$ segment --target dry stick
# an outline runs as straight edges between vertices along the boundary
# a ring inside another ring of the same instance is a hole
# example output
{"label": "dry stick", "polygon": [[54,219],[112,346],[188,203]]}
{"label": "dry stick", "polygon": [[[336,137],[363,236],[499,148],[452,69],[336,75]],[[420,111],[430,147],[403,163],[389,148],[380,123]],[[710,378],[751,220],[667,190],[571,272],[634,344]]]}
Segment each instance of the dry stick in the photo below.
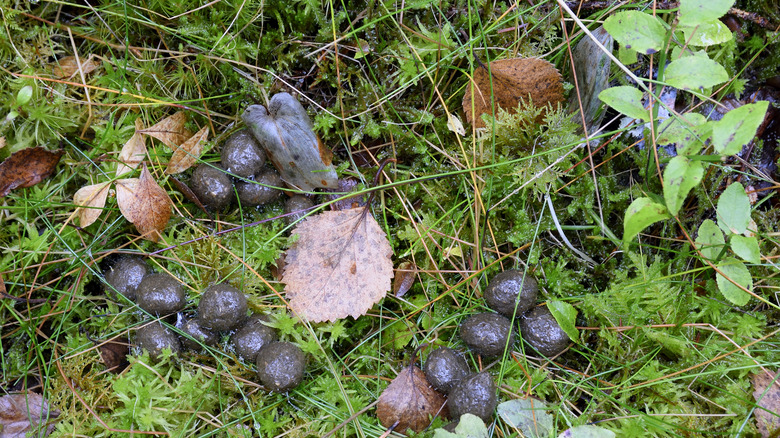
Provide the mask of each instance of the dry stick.
{"label": "dry stick", "polygon": [[327,438],[331,436],[351,422],[353,421],[359,416],[375,406],[378,402],[378,399],[353,414],[333,429],[321,437],[323,438]]}

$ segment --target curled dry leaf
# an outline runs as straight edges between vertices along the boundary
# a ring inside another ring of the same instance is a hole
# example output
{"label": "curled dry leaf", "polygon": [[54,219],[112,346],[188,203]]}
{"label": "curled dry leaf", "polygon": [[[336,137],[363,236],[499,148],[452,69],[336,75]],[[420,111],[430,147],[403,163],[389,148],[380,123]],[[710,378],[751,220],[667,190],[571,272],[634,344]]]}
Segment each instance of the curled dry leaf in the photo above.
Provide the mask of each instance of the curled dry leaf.
{"label": "curled dry leaf", "polygon": [[116,181],[117,202],[121,212],[126,219],[133,223],[144,238],[154,242],[158,241],[162,232],[170,219],[172,202],[167,193],[158,185],[144,164],[140,178],[122,179]]}
{"label": "curled dry leaf", "polygon": [[143,124],[139,116],[135,121],[135,132],[128,141],[124,144],[119,156],[119,164],[116,171],[116,176],[119,177],[137,168],[146,156],[147,152],[145,144],[145,138],[141,132],[143,129]]}
{"label": "curled dry leaf", "polygon": [[[52,64],[52,74],[57,78],[70,78],[79,73],[79,64],[77,58],[74,56],[68,56],[59,59]],[[82,72],[86,75],[97,69],[98,65],[95,61],[95,55],[91,55],[87,58],[80,57]]]}
{"label": "curled dry leaf", "polygon": [[24,438],[28,436],[40,437],[49,435],[53,430],[55,426],[53,422],[60,414],[59,410],[50,410],[47,401],[40,395],[32,392],[25,394],[13,394],[0,397],[0,438]]}
{"label": "curled dry leaf", "polygon": [[393,292],[396,297],[401,297],[405,295],[414,283],[417,273],[417,269],[414,263],[409,261],[405,261],[398,266],[394,280],[393,287]]}
{"label": "curled dry leaf", "polygon": [[773,376],[760,371],[752,377],[754,389],[753,395],[759,407],[755,409],[755,416],[758,428],[762,438],[776,436],[780,429],[780,419],[777,415],[780,410],[780,379],[777,379],[777,373]]}
{"label": "curled dry leaf", "polygon": [[38,183],[51,175],[64,152],[63,150],[58,150],[53,152],[49,151],[42,147],[35,147],[21,150],[13,154],[0,164],[0,197],[4,197],[12,190],[17,188],[30,187]]}
{"label": "curled dry leaf", "polygon": [[287,93],[278,93],[272,97],[267,109],[261,105],[252,105],[242,114],[242,118],[255,137],[265,149],[270,159],[279,171],[284,181],[303,190],[311,190],[315,188],[336,188],[337,177],[332,162],[332,153],[323,145],[318,137],[313,131],[313,126],[305,109],[293,96]]}
{"label": "curled dry leaf", "polygon": [[89,226],[96,221],[105,205],[110,186],[110,182],[104,182],[83,187],[74,194],[73,201],[77,206],[76,215],[79,219],[79,223],[82,228]]}
{"label": "curled dry leaf", "polygon": [[208,140],[208,135],[209,131],[208,127],[204,127],[195,134],[179,146],[172,146],[174,152],[169,162],[165,173],[170,175],[180,173],[186,170],[196,163],[202,152],[206,141]]}
{"label": "curled dry leaf", "polygon": [[424,374],[418,367],[412,365],[404,368],[382,393],[379,398],[377,406],[377,416],[381,424],[388,428],[394,426],[394,430],[403,433],[408,429],[418,432],[429,426],[432,418],[437,416],[447,417],[448,413],[445,405],[446,399],[438,392],[431,387]]}
{"label": "curled dry leaf", "polygon": [[291,309],[311,322],[332,321],[350,316],[356,318],[363,314],[386,295],[393,275],[392,250],[386,236],[374,218],[363,207],[344,211],[326,211],[301,222],[292,233],[299,238],[288,251],[282,281],[286,285],[285,290]]}
{"label": "curled dry leaf", "polygon": [[[572,54],[584,117],[578,117],[574,121],[579,122],[584,118],[588,134],[599,125],[605,113],[602,102],[597,96],[609,86],[611,59],[598,46],[594,41],[585,35],[574,49]],[[612,51],[613,39],[602,26],[591,33],[608,51]],[[572,108],[579,108],[576,89],[570,96],[568,105]]]}
{"label": "curled dry leaf", "polygon": [[474,71],[471,83],[463,99],[463,107],[467,121],[473,124],[478,128],[484,128],[485,124],[481,117],[482,114],[492,114],[491,93],[491,84],[497,112],[499,107],[510,113],[515,113],[521,100],[530,98],[535,106],[540,107],[549,104],[553,105],[563,102],[563,92],[562,77],[554,65],[544,60],[535,58],[512,58],[490,62],[489,66],[480,64]]}
{"label": "curled dry leaf", "polygon": [[188,139],[192,137],[192,133],[185,128],[185,124],[187,120],[187,115],[183,111],[179,111],[148,128],[140,131],[144,134],[154,137],[170,147],[173,148],[182,144]]}

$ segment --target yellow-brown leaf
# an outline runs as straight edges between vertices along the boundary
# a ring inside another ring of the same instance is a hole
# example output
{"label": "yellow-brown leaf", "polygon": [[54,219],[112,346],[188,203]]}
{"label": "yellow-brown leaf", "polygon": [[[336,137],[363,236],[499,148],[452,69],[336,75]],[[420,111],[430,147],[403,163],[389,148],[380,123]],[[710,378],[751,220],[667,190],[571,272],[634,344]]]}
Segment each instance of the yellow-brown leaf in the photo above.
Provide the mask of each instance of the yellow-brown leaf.
{"label": "yellow-brown leaf", "polygon": [[109,191],[110,182],[101,183],[85,186],[80,189],[74,194],[73,201],[77,206],[76,214],[79,219],[79,223],[82,228],[90,225],[95,222],[101,213],[106,201],[107,195]]}
{"label": "yellow-brown leaf", "polygon": [[116,181],[118,205],[123,216],[134,224],[143,237],[154,242],[158,241],[170,218],[172,203],[167,193],[158,185],[144,164],[140,178],[122,179]]}
{"label": "yellow-brown leaf", "polygon": [[116,176],[119,177],[137,168],[146,156],[147,152],[145,144],[145,138],[142,134],[143,124],[139,116],[135,121],[135,132],[128,141],[124,144],[119,156],[119,164],[116,171]]}
{"label": "yellow-brown leaf", "polygon": [[[68,56],[59,59],[53,63],[52,70],[53,75],[58,78],[69,78],[75,76],[79,71],[79,66],[77,58],[74,56]],[[82,70],[85,76],[96,69],[98,65],[94,60],[94,54],[85,59],[80,57]]]}
{"label": "yellow-brown leaf", "polygon": [[179,111],[148,128],[141,131],[142,133],[156,138],[165,144],[172,148],[182,144],[193,135],[184,127],[187,120],[187,115],[183,111]]}
{"label": "yellow-brown leaf", "polygon": [[310,217],[299,224],[293,232],[299,238],[288,251],[282,282],[286,284],[285,290],[291,309],[307,320],[314,322],[331,321],[349,316],[356,318],[364,314],[390,290],[393,275],[392,250],[386,236],[374,218],[361,207],[349,210],[324,212]]}
{"label": "yellow-brown leaf", "polygon": [[196,163],[202,152],[205,144],[208,139],[208,135],[209,131],[208,127],[204,127],[179,146],[173,146],[174,152],[169,162],[165,174],[175,174],[180,173],[186,170]]}

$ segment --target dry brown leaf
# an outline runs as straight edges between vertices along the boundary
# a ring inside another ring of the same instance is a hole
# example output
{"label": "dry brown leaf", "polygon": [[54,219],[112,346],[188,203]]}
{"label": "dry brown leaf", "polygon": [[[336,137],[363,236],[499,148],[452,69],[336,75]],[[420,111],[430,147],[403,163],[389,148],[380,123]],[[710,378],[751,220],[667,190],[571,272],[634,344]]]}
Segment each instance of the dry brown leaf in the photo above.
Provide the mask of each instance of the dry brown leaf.
{"label": "dry brown leaf", "polygon": [[379,398],[377,406],[377,416],[381,424],[387,428],[395,426],[393,430],[403,433],[408,429],[418,432],[429,426],[432,418],[438,416],[447,417],[448,413],[445,404],[446,400],[442,395],[431,387],[424,374],[418,367],[412,365],[404,368],[382,393]]}
{"label": "dry brown leaf", "polygon": [[364,314],[376,303],[382,299],[390,288],[393,274],[392,251],[386,236],[374,218],[362,208],[340,211],[326,211],[303,221],[292,232],[299,238],[288,251],[282,280],[292,310],[311,322],[332,321],[349,316],[356,318]]}
{"label": "dry brown leaf", "polygon": [[144,238],[154,242],[158,241],[163,230],[170,219],[172,202],[167,193],[158,185],[144,164],[140,178],[122,179],[116,181],[117,197],[117,202],[121,212],[126,219],[133,223]]}
{"label": "dry brown leaf", "polygon": [[169,162],[165,174],[175,174],[180,173],[186,170],[196,163],[202,152],[206,141],[207,141],[209,131],[208,127],[204,127],[179,146],[173,146],[174,152]]}
{"label": "dry brown leaf", "polygon": [[106,182],[82,187],[74,194],[73,201],[77,206],[76,214],[79,219],[79,223],[82,228],[89,226],[97,220],[101,213],[106,201],[110,186],[110,182]]}
{"label": "dry brown leaf", "polygon": [[140,131],[142,133],[156,138],[172,148],[183,144],[188,138],[192,137],[192,133],[185,128],[185,124],[187,120],[187,116],[185,112],[179,111],[148,128]]}
{"label": "dry brown leaf", "polygon": [[777,432],[780,431],[780,379],[777,379],[777,373],[773,376],[767,374],[763,372],[759,372],[752,377],[753,385],[755,389],[753,395],[759,407],[754,411],[758,428],[762,438],[766,438],[772,436],[777,436]]}
{"label": "dry brown leaf", "polygon": [[63,150],[59,150],[51,152],[42,147],[35,147],[21,150],[13,154],[0,164],[0,197],[4,197],[13,189],[33,186],[51,175],[64,152]]}
{"label": "dry brown leaf", "polygon": [[401,297],[405,295],[414,283],[417,273],[417,269],[414,263],[409,261],[405,261],[398,266],[394,280],[393,287],[393,292],[396,297]]}
{"label": "dry brown leaf", "polygon": [[147,152],[145,144],[145,138],[141,132],[143,129],[143,124],[139,116],[135,121],[135,132],[128,141],[124,144],[119,156],[119,164],[116,171],[116,177],[119,177],[137,168],[146,156]]}
{"label": "dry brown leaf", "polygon": [[6,144],[6,138],[4,137],[0,137],[0,149],[4,148]]}
{"label": "dry brown leaf", "polygon": [[514,58],[494,61],[489,64],[490,72],[487,65],[480,65],[474,70],[471,86],[467,89],[463,99],[463,107],[467,121],[479,128],[485,127],[481,114],[492,114],[491,103],[491,74],[492,76],[492,90],[495,97],[496,115],[499,107],[510,113],[515,113],[520,101],[530,98],[535,106],[540,107],[549,103],[554,105],[563,102],[563,92],[562,77],[554,65],[545,60],[534,58]]}
{"label": "dry brown leaf", "polygon": [[[68,56],[59,59],[53,63],[52,70],[52,74],[57,78],[70,78],[78,74],[79,70],[78,59],[74,56]],[[95,61],[95,55],[91,55],[86,59],[80,58],[82,70],[85,76],[97,69],[98,65]]]}
{"label": "dry brown leaf", "polygon": [[26,394],[13,394],[0,397],[0,438],[24,438],[28,436],[48,436],[53,430],[55,426],[53,420],[60,415],[59,409],[50,410],[47,401],[40,395],[31,391]]}

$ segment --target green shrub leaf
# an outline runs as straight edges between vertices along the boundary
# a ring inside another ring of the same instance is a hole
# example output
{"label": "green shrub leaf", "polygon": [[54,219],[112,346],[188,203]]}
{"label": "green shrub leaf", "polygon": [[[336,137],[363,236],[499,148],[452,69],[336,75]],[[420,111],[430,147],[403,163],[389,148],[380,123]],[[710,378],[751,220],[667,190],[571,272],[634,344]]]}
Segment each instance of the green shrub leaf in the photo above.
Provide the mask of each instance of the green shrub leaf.
{"label": "green shrub leaf", "polygon": [[442,428],[436,429],[434,433],[434,438],[488,438],[488,431],[483,421],[478,417],[472,414],[467,413],[462,415],[457,426],[456,425],[454,433],[448,431]]}
{"label": "green shrub leaf", "polygon": [[737,234],[742,234],[746,231],[750,221],[751,208],[749,200],[743,186],[740,183],[736,182],[730,185],[721,195],[718,201],[717,208],[718,224],[721,229],[728,234],[732,233]]}
{"label": "green shrub leaf", "polygon": [[689,46],[704,47],[720,44],[730,41],[734,36],[728,27],[720,21],[717,20],[712,22],[704,23],[698,26],[681,26],[679,27],[683,32],[686,41]]}
{"label": "green shrub leaf", "polygon": [[642,93],[636,88],[629,86],[617,86],[602,91],[598,96],[600,100],[623,114],[633,118],[645,121],[649,120],[649,111],[645,109],[642,103]]}
{"label": "green shrub leaf", "polygon": [[760,253],[758,242],[756,237],[748,237],[736,234],[731,236],[730,241],[731,247],[735,254],[744,260],[758,265],[761,262]]}
{"label": "green shrub leaf", "polygon": [[726,14],[733,5],[736,0],[680,0],[679,21],[680,25],[689,26],[695,26],[714,21]]}
{"label": "green shrub leaf", "polygon": [[714,148],[718,153],[726,155],[731,155],[739,153],[744,145],[750,142],[753,138],[758,128],[763,121],[769,104],[766,100],[752,104],[747,104],[726,113],[722,119],[713,125],[712,143]]}
{"label": "green shrub leaf", "polygon": [[724,297],[734,304],[740,306],[747,304],[751,296],[740,288],[724,277],[724,275],[748,290],[752,290],[753,283],[751,275],[743,262],[731,257],[723,259],[717,266],[718,270],[725,275],[718,273],[716,277],[717,284]]}
{"label": "green shrub leaf", "polygon": [[636,199],[631,203],[626,211],[624,222],[624,236],[623,238],[624,244],[628,244],[641,231],[651,224],[666,219],[671,218],[665,206],[661,205],[646,197]]}
{"label": "green shrub leaf", "polygon": [[516,399],[504,402],[498,405],[497,412],[502,419],[509,425],[519,430],[526,437],[533,438],[548,437],[553,427],[553,416],[546,412],[548,408],[544,402],[531,398],[524,399]]}
{"label": "green shrub leaf", "polygon": [[663,47],[666,34],[666,31],[660,20],[648,14],[637,11],[626,11],[619,12],[606,19],[603,26],[615,40],[628,49],[632,49],[645,54],[651,54],[660,51]]}
{"label": "green shrub leaf", "polygon": [[694,91],[699,91],[727,81],[729,76],[725,68],[718,63],[703,56],[687,56],[671,62],[667,67],[664,76],[666,82],[670,85],[676,88]]}
{"label": "green shrub leaf", "polygon": [[703,256],[712,261],[716,260],[722,251],[725,245],[725,240],[723,234],[716,224],[711,220],[708,219],[703,221],[699,228],[697,237],[695,241],[697,246],[701,252]]}
{"label": "green shrub leaf", "polygon": [[573,342],[579,343],[579,333],[576,327],[577,310],[571,305],[565,302],[556,300],[548,301],[548,308],[556,321]]}
{"label": "green shrub leaf", "polygon": [[704,173],[704,169],[700,161],[692,161],[683,156],[678,155],[669,162],[664,172],[664,186],[663,191],[667,208],[672,215],[676,216],[691,189],[698,185],[702,180]]}
{"label": "green shrub leaf", "polygon": [[607,429],[598,426],[590,425],[581,425],[567,430],[561,433],[557,438],[615,438],[615,433]]}

